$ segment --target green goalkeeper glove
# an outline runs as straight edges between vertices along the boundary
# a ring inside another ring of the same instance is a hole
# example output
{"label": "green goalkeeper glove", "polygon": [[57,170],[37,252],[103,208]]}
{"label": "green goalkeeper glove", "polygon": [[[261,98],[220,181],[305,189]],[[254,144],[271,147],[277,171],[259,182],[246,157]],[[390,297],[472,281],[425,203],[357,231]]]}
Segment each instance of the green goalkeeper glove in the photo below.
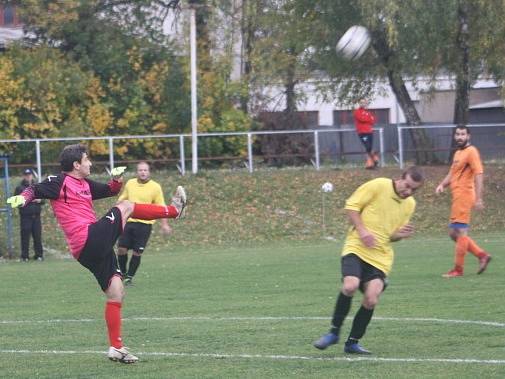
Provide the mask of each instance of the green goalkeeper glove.
{"label": "green goalkeeper glove", "polygon": [[125,166],[120,166],[112,169],[111,172],[112,177],[118,177],[122,176],[127,167]]}
{"label": "green goalkeeper glove", "polygon": [[24,206],[26,201],[24,197],[20,195],[15,195],[17,196],[12,196],[7,199],[7,203],[11,205],[12,208],[16,208]]}

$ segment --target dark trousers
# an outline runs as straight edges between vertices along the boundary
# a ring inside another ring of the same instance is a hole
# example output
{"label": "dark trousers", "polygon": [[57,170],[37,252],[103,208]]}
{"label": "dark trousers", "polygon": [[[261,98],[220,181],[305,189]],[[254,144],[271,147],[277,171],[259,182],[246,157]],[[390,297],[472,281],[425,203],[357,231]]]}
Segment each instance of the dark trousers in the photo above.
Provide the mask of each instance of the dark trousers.
{"label": "dark trousers", "polygon": [[21,243],[21,258],[29,258],[29,250],[30,236],[33,236],[35,256],[34,258],[43,257],[43,250],[41,238],[41,221],[40,216],[35,215],[33,216],[21,216],[20,219]]}

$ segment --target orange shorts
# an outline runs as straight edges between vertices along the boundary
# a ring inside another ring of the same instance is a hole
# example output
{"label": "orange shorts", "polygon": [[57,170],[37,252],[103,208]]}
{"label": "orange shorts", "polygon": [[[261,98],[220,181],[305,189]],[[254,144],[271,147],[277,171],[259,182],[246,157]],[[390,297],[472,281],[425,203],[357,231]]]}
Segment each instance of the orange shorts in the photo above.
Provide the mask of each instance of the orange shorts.
{"label": "orange shorts", "polygon": [[475,193],[471,192],[467,192],[463,194],[453,193],[453,196],[451,209],[450,222],[455,223],[470,224],[471,211],[475,203]]}

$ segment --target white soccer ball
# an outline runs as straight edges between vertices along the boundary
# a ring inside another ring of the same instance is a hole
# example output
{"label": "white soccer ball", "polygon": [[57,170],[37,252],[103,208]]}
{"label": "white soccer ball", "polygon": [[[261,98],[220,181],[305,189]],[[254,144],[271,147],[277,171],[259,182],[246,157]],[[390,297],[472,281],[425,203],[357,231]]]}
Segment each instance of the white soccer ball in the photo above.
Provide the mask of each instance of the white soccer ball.
{"label": "white soccer ball", "polygon": [[357,25],[350,27],[339,40],[336,46],[337,53],[341,54],[343,56],[347,59],[351,60],[355,60],[362,56],[369,46],[371,41],[370,33],[365,27]]}
{"label": "white soccer ball", "polygon": [[321,188],[323,192],[327,193],[332,192],[334,188],[332,183],[328,182],[327,182],[323,184]]}

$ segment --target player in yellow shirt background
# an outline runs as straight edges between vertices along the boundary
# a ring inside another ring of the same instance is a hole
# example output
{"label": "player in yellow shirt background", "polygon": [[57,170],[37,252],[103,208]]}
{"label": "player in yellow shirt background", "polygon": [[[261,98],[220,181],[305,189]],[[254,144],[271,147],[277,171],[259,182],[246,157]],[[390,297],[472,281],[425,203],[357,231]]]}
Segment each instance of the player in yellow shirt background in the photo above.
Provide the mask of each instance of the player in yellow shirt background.
{"label": "player in yellow shirt background", "polygon": [[[118,243],[118,249],[117,253],[119,266],[123,276],[125,285],[130,285],[140,264],[142,254],[146,246],[152,231],[152,226],[155,220],[145,220],[129,218],[126,224]],[[151,204],[165,205],[164,195],[161,186],[156,182],[150,178],[150,165],[146,162],[139,162],[137,165],[136,178],[130,179],[126,184],[123,191],[117,200],[127,200],[140,203]],[[161,219],[161,231],[167,235],[171,233],[171,229],[166,219]],[[128,267],[128,250],[132,249],[132,255]]]}
{"label": "player in yellow shirt background", "polygon": [[363,184],[346,200],[345,209],[351,224],[342,251],[341,268],[343,280],[341,291],[337,298],[330,331],[314,343],[315,348],[323,350],[339,341],[340,329],[350,310],[353,295],[359,289],[363,294],[362,304],[355,316],[349,336],[345,344],[344,352],[354,354],[371,354],[358,343],[364,335],[380,296],[386,286],[387,277],[393,264],[394,254],[391,243],[412,236],[415,228],[410,224],[410,219],[414,212],[416,203],[412,195],[424,183],[424,175],[420,169],[414,166],[404,171],[400,179],[377,178]]}

